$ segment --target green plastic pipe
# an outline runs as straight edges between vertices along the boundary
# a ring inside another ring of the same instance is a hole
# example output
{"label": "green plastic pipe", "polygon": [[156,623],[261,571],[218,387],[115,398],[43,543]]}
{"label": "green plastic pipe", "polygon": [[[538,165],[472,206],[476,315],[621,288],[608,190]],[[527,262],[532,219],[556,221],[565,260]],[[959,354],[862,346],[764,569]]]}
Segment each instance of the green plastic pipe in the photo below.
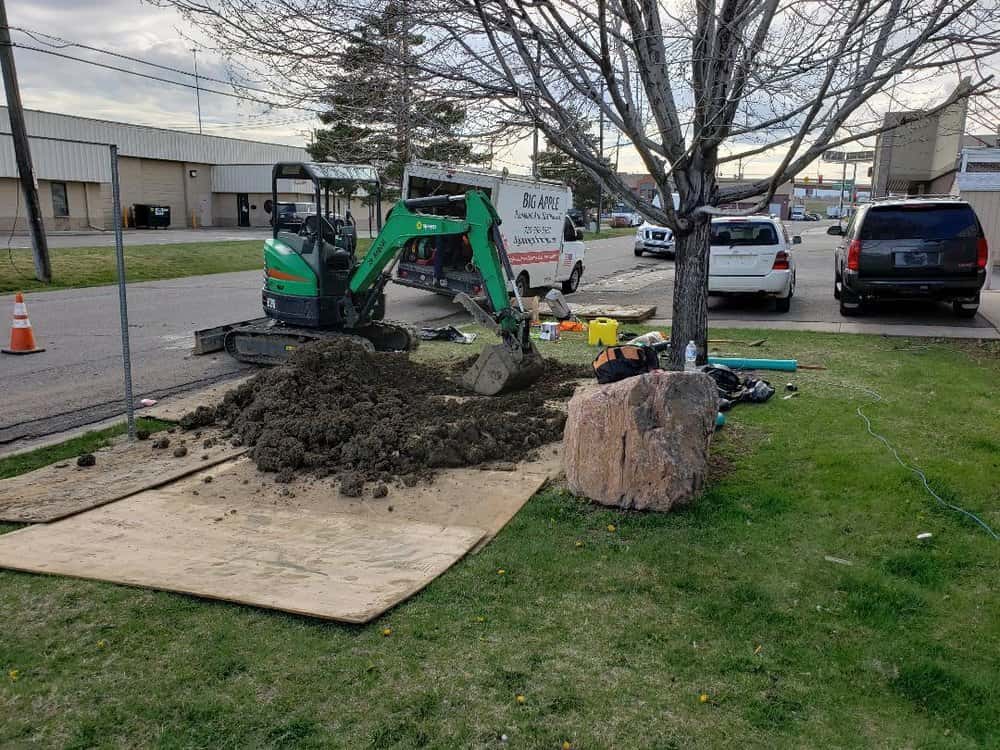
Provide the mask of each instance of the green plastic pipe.
{"label": "green plastic pipe", "polygon": [[714,357],[710,356],[708,359],[708,364],[724,365],[734,369],[744,369],[773,370],[794,372],[797,368],[797,360],[763,359],[728,357]]}

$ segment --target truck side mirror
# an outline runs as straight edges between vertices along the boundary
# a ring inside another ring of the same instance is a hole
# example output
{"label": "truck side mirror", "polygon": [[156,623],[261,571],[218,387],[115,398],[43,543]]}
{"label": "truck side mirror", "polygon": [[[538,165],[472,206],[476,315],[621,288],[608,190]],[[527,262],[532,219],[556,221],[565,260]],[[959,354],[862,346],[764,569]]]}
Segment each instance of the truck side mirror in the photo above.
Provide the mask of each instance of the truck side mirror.
{"label": "truck side mirror", "polygon": [[842,227],[838,225],[832,225],[827,230],[827,234],[835,236],[843,236],[844,232]]}
{"label": "truck side mirror", "polygon": [[802,243],[802,237],[798,235],[794,235],[792,239],[793,246],[794,245],[798,245]]}

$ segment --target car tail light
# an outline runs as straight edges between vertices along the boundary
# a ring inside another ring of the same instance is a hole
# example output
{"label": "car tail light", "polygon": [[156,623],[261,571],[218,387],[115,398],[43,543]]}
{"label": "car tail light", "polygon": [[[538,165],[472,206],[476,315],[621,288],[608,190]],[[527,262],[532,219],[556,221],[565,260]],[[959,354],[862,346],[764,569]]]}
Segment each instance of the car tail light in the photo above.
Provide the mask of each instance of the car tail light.
{"label": "car tail light", "polygon": [[986,239],[982,237],[978,239],[977,246],[977,269],[984,269],[987,267],[988,251],[988,244]]}
{"label": "car tail light", "polygon": [[407,277],[408,273],[407,272],[403,270],[399,270],[398,272],[398,276],[402,278],[403,278]]}
{"label": "car tail light", "polygon": [[847,269],[855,271],[859,270],[859,262],[861,251],[861,241],[856,239],[849,243],[846,262]]}
{"label": "car tail light", "polygon": [[777,251],[772,268],[772,270],[789,270],[789,254],[785,251]]}

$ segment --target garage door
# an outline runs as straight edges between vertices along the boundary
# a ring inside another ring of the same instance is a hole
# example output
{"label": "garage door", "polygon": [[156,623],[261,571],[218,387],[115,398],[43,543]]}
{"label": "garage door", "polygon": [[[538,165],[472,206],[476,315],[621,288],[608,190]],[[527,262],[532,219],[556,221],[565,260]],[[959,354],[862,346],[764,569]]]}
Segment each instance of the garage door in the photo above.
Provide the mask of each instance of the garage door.
{"label": "garage door", "polygon": [[186,227],[187,223],[184,187],[184,167],[183,163],[142,159],[141,165],[141,184],[140,193],[141,199],[136,202],[171,206],[171,227]]}

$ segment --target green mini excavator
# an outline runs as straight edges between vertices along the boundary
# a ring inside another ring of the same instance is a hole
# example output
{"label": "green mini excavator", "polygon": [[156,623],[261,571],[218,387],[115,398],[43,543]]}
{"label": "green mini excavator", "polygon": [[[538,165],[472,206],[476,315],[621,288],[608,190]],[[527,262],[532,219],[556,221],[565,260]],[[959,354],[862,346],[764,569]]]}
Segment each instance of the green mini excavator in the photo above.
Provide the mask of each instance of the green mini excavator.
{"label": "green mini excavator", "polygon": [[[500,336],[502,343],[487,347],[463,378],[465,385],[477,393],[491,395],[528,386],[542,374],[542,360],[529,337],[530,318],[524,311],[499,227],[500,218],[486,195],[477,189],[461,195],[441,195],[400,201],[393,207],[366,255],[359,262],[355,253],[356,238],[353,224],[329,213],[330,190],[353,190],[359,183],[375,187],[373,195],[380,195],[377,175],[372,167],[323,163],[277,163],[272,170],[272,238],[265,241],[262,301],[266,317],[196,332],[196,352],[203,353],[224,347],[238,361],[275,365],[286,360],[296,349],[312,341],[349,337],[371,351],[410,351],[420,342],[409,325],[385,321],[385,289],[400,254],[417,243],[449,236],[468,244],[473,262],[482,277],[488,311],[463,293],[455,297],[479,323]],[[290,228],[283,225],[279,211],[278,180],[311,180],[314,190],[316,212]],[[510,305],[510,289],[515,290],[516,306]]]}

